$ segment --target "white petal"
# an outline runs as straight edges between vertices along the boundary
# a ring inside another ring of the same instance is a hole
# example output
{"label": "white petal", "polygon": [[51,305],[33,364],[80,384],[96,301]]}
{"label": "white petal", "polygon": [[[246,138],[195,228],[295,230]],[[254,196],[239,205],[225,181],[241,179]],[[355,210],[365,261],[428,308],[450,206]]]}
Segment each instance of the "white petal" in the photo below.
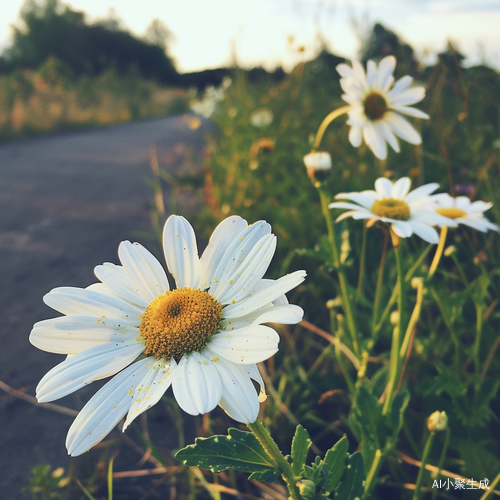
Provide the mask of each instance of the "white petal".
{"label": "white petal", "polygon": [[230,417],[239,422],[246,424],[254,422],[257,418],[259,412],[260,406],[258,395],[254,386],[244,366],[238,365],[225,360],[220,357],[214,364],[220,376],[222,383],[222,395],[219,404]]}
{"label": "white petal", "polygon": [[340,76],[345,78],[347,77],[351,77],[353,72],[352,68],[348,65],[344,63],[342,63],[336,66],[336,68],[337,72],[341,75]]}
{"label": "white petal", "polygon": [[94,272],[97,278],[108,287],[108,289],[121,298],[144,308],[146,308],[150,301],[142,297],[132,283],[124,268],[110,263],[105,263],[102,265],[95,267]]}
{"label": "white petal", "polygon": [[384,119],[391,127],[394,133],[403,139],[412,144],[421,144],[421,137],[411,124],[404,118],[400,115],[391,111],[389,111],[384,115]]}
{"label": "white petal", "polygon": [[368,120],[363,127],[363,137],[365,142],[375,155],[378,158],[384,160],[387,156],[387,149],[385,140],[384,140],[382,132],[378,130],[376,124]]}
{"label": "white petal", "polygon": [[240,301],[250,294],[256,285],[262,278],[269,266],[276,248],[276,237],[273,235],[266,235],[258,241],[238,267],[229,275],[225,272],[215,291],[217,300],[223,304],[231,304],[233,300]]}
{"label": "white petal", "polygon": [[349,140],[352,145],[353,146],[357,148],[361,145],[363,134],[363,130],[362,126],[360,126],[352,125],[349,131],[349,137],[348,135]]}
{"label": "white petal", "polygon": [[106,293],[73,287],[59,287],[52,290],[42,298],[49,307],[69,316],[74,315],[78,315],[102,317],[122,318],[140,325],[139,315],[144,310],[129,303],[118,297]]}
{"label": "white petal", "polygon": [[411,181],[408,177],[404,177],[399,179],[394,183],[392,188],[391,197],[400,200],[404,200],[409,191],[411,185]]}
{"label": "white petal", "polygon": [[393,73],[395,69],[396,64],[396,60],[394,56],[385,56],[380,62],[378,68],[378,72],[376,76],[375,84],[375,88],[382,91],[386,91],[390,86],[394,80]]}
{"label": "white petal", "polygon": [[159,295],[164,293],[169,290],[169,285],[165,271],[157,259],[146,249],[141,245],[137,243],[132,243],[125,241],[120,244],[118,251],[120,260],[126,272],[136,291],[149,303]]}
{"label": "white petal", "polygon": [[227,218],[217,226],[211,236],[208,244],[200,259],[201,269],[201,274],[199,288],[204,291],[209,287],[215,269],[228,247],[248,226],[247,222],[239,216],[233,216]]}
{"label": "white petal", "polygon": [[393,183],[384,177],[379,177],[375,182],[375,189],[377,193],[378,194],[384,198],[391,198],[392,190]]}
{"label": "white petal", "polygon": [[391,109],[399,113],[405,114],[411,116],[424,119],[430,119],[430,116],[419,109],[406,106],[394,105],[396,106],[390,106],[390,110]]}
{"label": "white petal", "polygon": [[372,60],[368,60],[367,65],[366,79],[367,83],[370,88],[373,88],[374,81],[377,75],[377,67],[376,63]]}
{"label": "white petal", "polygon": [[128,411],[132,403],[132,396],[137,386],[146,374],[145,369],[148,362],[148,357],[133,364],[118,374],[99,390],[82,409],[70,427],[66,441],[68,452],[71,456],[79,456],[105,438],[109,433]]}
{"label": "white petal", "polygon": [[[468,214],[481,214],[486,211],[492,208],[493,204],[489,202],[479,201],[477,201],[470,203],[470,200],[468,198],[464,197],[465,198],[469,201],[469,206],[465,205],[465,207],[461,209],[467,211]],[[458,197],[458,198],[462,198],[462,197]]]}
{"label": "white petal", "polygon": [[[411,224],[405,221],[392,221],[392,230],[399,236],[405,238],[405,237],[409,237],[411,236],[413,232]],[[384,218],[381,219],[384,220]]]}
{"label": "white petal", "polygon": [[258,309],[268,304],[297,286],[305,279],[306,271],[297,271],[280,278],[265,289],[259,291],[239,302],[226,306],[223,310],[223,318],[238,318]]}
{"label": "white petal", "polygon": [[62,362],[49,371],[40,381],[36,389],[36,395],[39,402],[46,402],[56,400],[74,392],[92,382],[115,374],[133,362],[144,351],[144,345],[134,340],[132,344],[127,343],[98,345],[78,354],[69,356]]}
{"label": "white petal", "polygon": [[421,198],[425,198],[439,187],[439,184],[435,183],[430,183],[419,187],[412,191],[405,197],[404,201],[411,207],[415,203]]}
{"label": "white petal", "polygon": [[419,222],[424,222],[430,225],[444,225],[450,227],[457,227],[457,222],[453,219],[448,218],[441,215],[435,212],[429,211],[423,211],[421,212],[416,212],[412,213],[411,219]]}
{"label": "white petal", "polygon": [[382,133],[384,138],[391,146],[395,152],[399,152],[400,150],[399,145],[397,139],[391,129],[384,121],[379,121],[378,125]]}
{"label": "white petal", "polygon": [[125,431],[135,418],[156,404],[161,398],[172,382],[177,364],[173,358],[168,364],[164,359],[158,360],[153,357],[149,357],[146,367],[148,371],[145,376],[135,389],[133,396],[133,401],[128,413],[122,430]]}
{"label": "white petal", "polygon": [[175,398],[180,407],[187,413],[193,415],[204,414],[214,409],[218,404],[222,395],[222,383],[219,374],[214,365],[213,359],[197,352],[192,352],[183,356],[175,370],[172,382],[172,387]]}
{"label": "white petal", "polygon": [[391,88],[391,93],[395,94],[399,94],[401,91],[405,90],[410,87],[413,82],[413,78],[407,75],[396,81],[392,89]]}
{"label": "white petal", "polygon": [[373,203],[377,198],[377,193],[374,191],[364,191],[362,192],[340,193],[335,196],[335,199],[349,199],[356,202],[363,207],[369,210],[373,204]]}
{"label": "white petal", "polygon": [[[252,324],[274,323],[283,324],[297,324],[302,320],[304,312],[301,307],[293,304],[286,304],[284,305],[272,306],[261,311],[259,315],[252,320]],[[249,320],[250,320],[255,313],[249,316]],[[241,320],[245,318],[240,318]]]}
{"label": "white petal", "polygon": [[271,227],[266,221],[259,221],[250,226],[243,232],[227,247],[216,268],[212,276],[212,281],[209,291],[212,296],[218,300],[220,295],[225,291],[230,281],[234,279],[234,274],[237,274],[243,263],[252,250],[258,245],[262,238],[271,234]]}
{"label": "white petal", "polygon": [[423,222],[419,222],[413,221],[412,226],[413,231],[415,234],[429,243],[433,244],[437,244],[439,241],[439,237],[435,229]]}
{"label": "white petal", "polygon": [[431,198],[434,201],[438,203],[439,207],[444,208],[449,208],[454,207],[454,198],[452,197],[447,193],[437,193],[439,194],[432,195]]}
{"label": "white petal", "polygon": [[76,354],[95,346],[111,342],[129,342],[135,340],[139,334],[139,329],[123,320],[111,318],[98,318],[87,316],[61,316],[61,317],[40,321],[33,326],[29,339],[32,344],[41,350],[61,354]]}
{"label": "white petal", "polygon": [[261,362],[273,356],[278,350],[279,336],[275,330],[269,327],[261,325],[252,325],[248,327],[236,330],[227,330],[217,333],[211,337],[208,346],[215,353],[234,363],[247,364],[251,364]]}
{"label": "white petal", "polygon": [[355,220],[368,219],[380,219],[380,217],[379,217],[374,214],[370,212],[353,211],[351,212],[347,212],[343,214],[336,219],[336,223],[342,220],[347,217],[348,213],[350,217],[351,217]]}
{"label": "white petal", "polygon": [[191,225],[184,217],[173,215],[168,218],[165,224],[163,232],[163,247],[168,269],[170,273],[174,276],[178,288],[190,287],[194,288],[198,287],[200,277],[201,269],[195,234]]}
{"label": "white petal", "polygon": [[413,87],[399,92],[395,92],[393,88],[387,95],[388,99],[388,103],[391,108],[394,106],[405,106],[409,105],[414,104],[422,100],[425,96],[425,89],[422,87]]}
{"label": "white petal", "polygon": [[342,209],[349,209],[362,212],[362,213],[369,212],[369,210],[359,205],[353,204],[355,203],[341,202],[333,202],[328,205],[328,208],[333,209],[331,208]]}

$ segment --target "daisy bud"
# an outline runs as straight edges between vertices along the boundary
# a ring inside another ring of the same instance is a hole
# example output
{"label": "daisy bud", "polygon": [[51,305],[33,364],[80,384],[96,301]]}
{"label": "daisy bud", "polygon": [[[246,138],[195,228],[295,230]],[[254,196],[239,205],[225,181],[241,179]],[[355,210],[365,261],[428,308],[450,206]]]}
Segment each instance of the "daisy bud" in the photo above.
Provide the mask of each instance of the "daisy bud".
{"label": "daisy bud", "polygon": [[440,431],[445,431],[448,426],[448,417],[444,411],[440,412],[436,411],[430,415],[427,422],[428,427],[431,432]]}
{"label": "daisy bud", "polygon": [[307,480],[302,480],[298,482],[297,481],[296,487],[297,486],[302,497],[307,500],[312,499],[316,492],[316,484],[312,481],[305,479]]}
{"label": "daisy bud", "polygon": [[390,321],[391,325],[395,326],[398,324],[399,320],[399,312],[400,311],[396,310],[392,312],[390,316]]}
{"label": "daisy bud", "polygon": [[312,152],[304,156],[303,160],[307,170],[308,177],[312,180],[316,180],[320,181],[325,179],[329,173],[332,165],[331,160],[329,152],[313,151]]}

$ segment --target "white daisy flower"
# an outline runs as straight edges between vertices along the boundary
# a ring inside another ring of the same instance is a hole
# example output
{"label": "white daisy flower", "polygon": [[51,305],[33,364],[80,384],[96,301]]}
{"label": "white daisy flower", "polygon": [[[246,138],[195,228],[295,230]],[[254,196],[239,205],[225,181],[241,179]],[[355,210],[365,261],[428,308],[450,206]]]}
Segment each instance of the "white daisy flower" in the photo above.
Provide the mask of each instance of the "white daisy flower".
{"label": "white daisy flower", "polygon": [[439,239],[438,234],[432,225],[457,226],[456,222],[435,212],[436,205],[429,195],[440,186],[436,183],[432,183],[421,186],[410,192],[411,181],[407,176],[393,183],[389,180],[383,177],[376,180],[375,185],[375,191],[369,190],[360,192],[340,193],[335,196],[336,199],[348,199],[356,203],[342,202],[332,202],[328,208],[342,208],[351,210],[338,217],[337,222],[346,218],[378,220],[391,224],[391,228],[398,237],[409,237],[414,233],[429,243],[438,243]]}
{"label": "white daisy flower", "polygon": [[250,117],[250,121],[252,125],[258,128],[264,127],[270,125],[274,118],[274,116],[271,110],[267,108],[259,108],[251,113]]}
{"label": "white daisy flower", "polygon": [[467,196],[460,196],[455,198],[446,193],[439,193],[430,197],[437,204],[436,213],[453,220],[458,224],[463,224],[480,231],[485,232],[489,230],[499,231],[500,229],[497,225],[492,223],[484,216],[484,212],[493,206],[491,202],[478,201],[472,202]]}
{"label": "white daisy flower", "polygon": [[275,252],[276,240],[268,223],[261,221],[250,226],[238,216],[228,217],[215,229],[203,254],[199,259],[194,231],[187,220],[179,216],[171,216],[163,228],[163,249],[168,268],[178,286],[171,291],[164,269],[154,256],[139,244],[123,241],[118,250],[121,265],[106,263],[94,269],[100,282],[85,289],[68,287],[55,288],[44,297],[45,304],[65,315],[36,323],[30,335],[30,343],[43,350],[69,356],[43,377],[36,389],[38,402],[46,402],[61,398],[96,380],[115,375],[84,406],[70,428],[66,443],[70,456],[80,455],[102,440],[126,414],[123,430],[140,414],[157,403],[170,385],[180,407],[192,416],[209,412],[219,405],[234,419],[243,423],[255,422],[259,411],[259,397],[251,380],[261,385],[261,400],[265,399],[264,384],[256,365],[277,353],[279,337],[275,330],[263,323],[297,324],[303,317],[302,308],[288,303],[284,294],[304,281],[305,271],[298,271],[274,281],[262,278]]}
{"label": "white daisy flower", "polygon": [[425,95],[425,89],[421,87],[410,88],[414,78],[405,75],[395,83],[393,74],[396,63],[395,56],[387,56],[381,60],[378,66],[373,60],[368,61],[366,74],[359,61],[352,61],[352,68],[345,64],[339,64],[336,69],[341,76],[340,83],[345,93],[342,97],[352,108],[348,112],[349,118],[347,122],[351,127],[349,134],[349,140],[354,147],[359,147],[363,139],[368,146],[379,159],[385,159],[387,155],[386,141],[398,153],[400,149],[396,135],[412,144],[421,144],[421,137],[414,128],[401,114],[427,119],[430,118],[427,114],[410,106],[422,100]]}

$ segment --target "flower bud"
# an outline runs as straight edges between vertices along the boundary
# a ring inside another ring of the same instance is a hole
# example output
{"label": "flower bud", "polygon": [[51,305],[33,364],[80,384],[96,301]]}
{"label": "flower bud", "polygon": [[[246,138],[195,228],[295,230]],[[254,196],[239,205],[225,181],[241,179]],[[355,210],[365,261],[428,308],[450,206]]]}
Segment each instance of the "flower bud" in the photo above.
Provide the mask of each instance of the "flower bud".
{"label": "flower bud", "polygon": [[398,324],[399,320],[399,310],[394,310],[396,311],[392,311],[390,315],[390,321],[391,325],[395,326]]}
{"label": "flower bud", "polygon": [[447,429],[448,423],[448,417],[444,411],[440,412],[436,411],[430,415],[427,422],[428,427],[431,432],[439,431],[443,431]]}
{"label": "flower bud", "polygon": [[316,484],[312,481],[306,479],[300,481],[296,484],[302,497],[307,500],[312,499],[316,492]]}
{"label": "flower bud", "polygon": [[324,180],[329,173],[332,166],[330,154],[327,152],[316,151],[312,151],[312,152],[304,156],[303,160],[307,170],[308,177],[312,180]]}

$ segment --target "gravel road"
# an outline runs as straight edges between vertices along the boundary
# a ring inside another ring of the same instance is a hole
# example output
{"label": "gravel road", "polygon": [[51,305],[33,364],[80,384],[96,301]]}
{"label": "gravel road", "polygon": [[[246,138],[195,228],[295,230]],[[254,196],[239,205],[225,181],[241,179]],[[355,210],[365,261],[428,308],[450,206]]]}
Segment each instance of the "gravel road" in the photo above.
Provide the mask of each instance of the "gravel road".
{"label": "gravel road", "polygon": [[[95,130],[20,141],[0,146],[0,303],[0,380],[31,395],[41,377],[63,357],[35,349],[27,339],[34,322],[59,315],[42,303],[42,296],[55,286],[72,286],[85,287],[96,280],[93,274],[93,267],[104,262],[118,262],[117,251],[119,242],[125,239],[142,241],[131,234],[136,231],[151,231],[149,210],[152,202],[152,191],[145,181],[150,177],[149,144],[156,145],[160,165],[174,172],[188,163],[194,166],[201,156],[204,133],[210,125],[206,121],[196,130],[190,130],[186,115],[121,125]],[[72,417],[38,407],[0,391],[0,497],[4,500],[18,500],[32,497],[27,493],[19,493],[20,487],[25,486],[33,466],[48,462],[54,467],[69,467],[64,442]],[[96,388],[92,387],[56,402],[79,410]]]}

